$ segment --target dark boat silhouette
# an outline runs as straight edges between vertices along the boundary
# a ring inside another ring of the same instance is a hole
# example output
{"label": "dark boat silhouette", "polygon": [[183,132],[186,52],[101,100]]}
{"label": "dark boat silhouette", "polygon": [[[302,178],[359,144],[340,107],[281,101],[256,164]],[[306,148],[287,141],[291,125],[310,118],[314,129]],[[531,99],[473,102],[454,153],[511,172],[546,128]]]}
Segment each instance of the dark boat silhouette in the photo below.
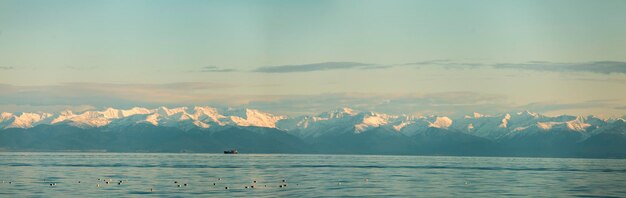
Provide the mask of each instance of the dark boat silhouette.
{"label": "dark boat silhouette", "polygon": [[238,154],[238,151],[236,150],[228,150],[224,151],[224,154]]}

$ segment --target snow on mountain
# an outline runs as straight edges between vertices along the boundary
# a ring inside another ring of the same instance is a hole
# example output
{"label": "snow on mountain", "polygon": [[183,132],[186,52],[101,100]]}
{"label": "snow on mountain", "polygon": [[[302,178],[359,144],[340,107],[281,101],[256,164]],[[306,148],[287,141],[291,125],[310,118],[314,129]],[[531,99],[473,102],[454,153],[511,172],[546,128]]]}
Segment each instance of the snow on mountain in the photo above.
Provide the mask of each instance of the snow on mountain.
{"label": "snow on mountain", "polygon": [[238,110],[232,110],[226,112],[226,118],[224,119],[226,123],[233,123],[239,126],[254,126],[261,127],[276,128],[276,122],[285,118],[284,116],[275,116],[271,114],[251,109],[240,109]]}
{"label": "snow on mountain", "polygon": [[364,112],[359,114],[355,114],[353,115],[358,117],[354,120],[358,122],[358,123],[354,125],[356,132],[363,132],[371,128],[379,127],[384,126],[398,119],[398,116],[395,116],[391,115],[372,112]]}
{"label": "snow on mountain", "polygon": [[133,107],[133,108],[126,110],[120,110],[121,114],[121,117],[128,117],[133,115],[142,114],[147,114],[151,113],[151,110],[145,108],[137,107]]}
{"label": "snow on mountain", "polygon": [[613,120],[605,125],[605,126],[594,131],[593,132],[594,135],[599,134],[606,133],[613,134],[617,134],[626,135],[626,122],[625,120],[620,118],[620,119]]}
{"label": "snow on mountain", "polygon": [[195,127],[204,128],[208,128],[212,126],[223,126],[228,125],[247,126],[266,127],[275,128],[275,123],[279,120],[284,119],[284,116],[276,116],[256,110],[249,109],[235,110],[226,110],[222,115],[218,109],[210,107],[195,107],[191,109],[184,107],[173,108],[161,107],[154,109],[150,109],[138,107],[128,109],[121,109],[108,108],[101,111],[87,111],[80,113],[75,113],[71,111],[64,111],[53,114],[49,113],[9,113],[5,112],[0,115],[0,128],[28,128],[43,124],[65,124],[82,128],[110,126],[124,126],[143,123],[158,126],[176,127],[187,130]]}
{"label": "snow on mountain", "polygon": [[428,116],[407,116],[403,117],[404,121],[397,125],[393,126],[394,129],[399,132],[408,136],[412,136],[416,134],[421,133],[431,128],[436,128],[446,130],[451,126],[454,121],[451,118],[443,116],[437,116],[432,115]]}
{"label": "snow on mountain", "polygon": [[456,129],[456,130],[477,136],[492,139],[496,139],[501,136],[507,133],[508,129],[510,126],[511,114],[505,114],[503,115],[492,115],[470,116],[466,116],[462,119],[456,119],[450,128]]}
{"label": "snow on mountain", "polygon": [[436,128],[448,129],[453,124],[452,118],[440,116],[430,116],[426,117],[401,115],[392,115],[374,112],[361,112],[348,108],[341,108],[336,110],[322,113],[314,116],[303,116],[281,120],[277,125],[279,129],[286,130],[303,137],[316,137],[328,134],[353,133],[358,134],[372,129],[381,128],[386,131],[402,133],[406,135],[412,135],[431,127]]}
{"label": "snow on mountain", "polygon": [[225,118],[225,116],[220,114],[218,110],[216,108],[208,107],[194,107],[193,112],[191,115],[194,119],[205,123],[214,122],[220,125],[224,125],[219,121]]}
{"label": "snow on mountain", "polygon": [[10,122],[9,121],[9,120],[14,119],[13,114],[8,112],[2,112],[1,114],[0,112],[0,128],[4,128],[5,127],[1,125],[1,124],[6,123]]}
{"label": "snow on mountain", "polygon": [[359,111],[348,108],[342,108],[314,115],[294,117],[289,118],[285,116],[275,115],[252,109],[220,109],[203,106],[191,107],[182,107],[173,108],[163,107],[152,109],[137,107],[126,109],[107,108],[102,110],[98,110],[75,113],[71,111],[64,111],[56,113],[30,113],[26,112],[16,113],[5,112],[0,114],[0,128],[28,128],[43,124],[65,124],[82,128],[97,127],[120,127],[141,124],[148,124],[157,126],[172,127],[188,130],[195,128],[207,128],[229,126],[277,128],[302,137],[316,137],[330,134],[353,133],[357,134],[379,128],[390,133],[398,133],[410,136],[435,128],[439,131],[455,131],[493,140],[528,133],[548,133],[554,131],[574,132],[584,134],[593,134],[595,130],[614,122],[623,121],[623,119],[602,119],[591,116],[586,117],[565,115],[552,117],[526,111],[491,115],[476,113],[458,118],[432,115],[424,116],[394,115],[365,111]]}
{"label": "snow on mountain", "polygon": [[447,128],[452,125],[452,121],[453,122],[450,118],[446,117],[436,117],[434,122],[432,122],[429,126],[429,127],[440,128]]}
{"label": "snow on mountain", "polygon": [[316,137],[331,133],[360,133],[378,127],[392,127],[397,124],[402,120],[402,116],[398,116],[372,112],[361,112],[348,108],[341,108],[333,111],[324,112],[314,116],[303,116],[285,119],[278,122],[277,128],[289,131],[293,131],[296,135],[307,137]]}
{"label": "snow on mountain", "polygon": [[538,128],[545,130],[556,129],[561,129],[575,131],[581,132],[585,131],[587,127],[591,126],[590,124],[586,123],[579,117],[577,119],[563,122],[539,122],[536,124]]}
{"label": "snow on mountain", "polygon": [[5,113],[7,112],[3,113],[2,114],[0,126],[3,128],[27,128],[39,122],[46,121],[53,115],[49,113],[29,113],[25,112],[12,114],[13,113]]}
{"label": "snow on mountain", "polygon": [[342,118],[348,116],[354,116],[358,114],[359,112],[355,110],[345,107],[343,108],[337,109],[333,111],[325,112],[318,115],[318,117],[327,119],[331,119]]}
{"label": "snow on mountain", "polygon": [[474,112],[472,116],[468,115],[464,116],[464,118],[469,118],[467,119],[472,118],[479,118],[485,116],[479,113],[475,112]]}
{"label": "snow on mountain", "polygon": [[530,133],[530,131],[540,131],[547,132],[555,130],[578,132],[585,132],[594,130],[604,125],[607,121],[591,116],[585,117],[564,115],[552,117],[546,116],[540,114],[526,111],[517,112],[493,115],[465,116],[464,118],[455,120],[451,128],[470,134],[494,140],[496,140],[505,136],[509,136],[514,133]]}
{"label": "snow on mountain", "polygon": [[507,113],[501,121],[501,123],[497,126],[500,128],[507,128],[508,126],[509,120],[511,119],[511,115]]}

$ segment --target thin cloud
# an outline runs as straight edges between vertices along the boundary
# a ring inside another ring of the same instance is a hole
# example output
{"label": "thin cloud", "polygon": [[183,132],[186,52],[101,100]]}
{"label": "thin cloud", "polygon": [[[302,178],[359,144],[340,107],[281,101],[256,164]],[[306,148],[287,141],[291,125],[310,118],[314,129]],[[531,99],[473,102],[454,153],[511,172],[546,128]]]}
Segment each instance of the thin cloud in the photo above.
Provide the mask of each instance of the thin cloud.
{"label": "thin cloud", "polygon": [[95,83],[67,83],[58,85],[40,86],[17,86],[4,84],[0,84],[0,105],[91,105],[99,107],[106,106],[116,106],[125,107],[155,105],[184,104],[195,104],[208,101],[225,101],[232,98],[224,94],[219,94],[219,90],[225,90],[239,85],[232,84],[192,82],[182,82],[180,83],[154,84],[131,84]]}
{"label": "thin cloud", "polygon": [[195,90],[203,90],[214,89],[229,88],[236,87],[236,85],[223,83],[216,83],[194,82],[179,82],[175,83],[155,84],[128,83],[93,83],[75,82],[73,83],[65,83],[61,85],[63,87],[76,89],[95,90],[93,89],[102,90],[154,90],[152,91],[163,90],[181,91],[183,92]]}
{"label": "thin cloud", "polygon": [[446,69],[460,69],[483,68],[510,69],[557,72],[588,72],[600,74],[611,74],[615,73],[622,74],[626,74],[626,62],[614,61],[598,61],[574,63],[551,62],[545,61],[533,61],[518,63],[490,63],[470,62],[454,61],[445,59],[447,60],[435,60],[401,64],[399,65],[413,65],[419,68],[426,66],[440,66]]}
{"label": "thin cloud", "polygon": [[626,110],[626,106],[617,106],[619,107],[614,107],[614,109],[622,110]]}
{"label": "thin cloud", "polygon": [[230,68],[220,68],[216,66],[207,66],[203,67],[198,71],[203,72],[232,72],[237,71],[237,70]]}
{"label": "thin cloud", "polygon": [[[434,66],[439,66],[445,69],[469,69],[484,68],[507,69],[529,70],[536,71],[563,72],[587,72],[601,74],[626,74],[626,62],[614,61],[600,61],[573,63],[568,63],[541,61],[533,61],[518,63],[495,63],[473,62],[456,61],[449,59],[441,59],[437,60],[431,60],[407,63],[380,65],[356,62],[327,62],[311,64],[293,65],[267,66],[255,69],[254,72],[271,73],[309,72],[318,71],[348,69],[359,69],[363,70],[376,69],[386,69],[401,66],[415,66],[418,68]],[[218,70],[214,67],[210,68]]]}
{"label": "thin cloud", "polygon": [[13,110],[33,106],[47,106],[56,107],[70,105],[74,106],[85,105],[96,107],[106,107],[110,106],[124,108],[139,106],[151,107],[165,105],[199,105],[245,107],[254,108],[286,115],[296,116],[321,112],[342,107],[349,107],[357,109],[387,113],[416,113],[427,114],[431,113],[446,114],[464,114],[468,112],[479,111],[487,113],[500,112],[510,107],[505,96],[470,92],[449,92],[425,94],[397,94],[345,93],[318,94],[308,95],[234,94],[220,93],[217,89],[225,89],[222,85],[207,83],[138,84],[69,83],[51,86],[26,86],[0,85],[0,106]]}
{"label": "thin cloud", "polygon": [[450,59],[437,59],[435,60],[431,60],[421,61],[408,63],[398,64],[401,65],[439,65],[451,63],[454,61]]}
{"label": "thin cloud", "polygon": [[574,80],[583,81],[596,82],[611,83],[626,84],[626,79],[610,76],[606,78],[584,78],[580,77],[576,78],[577,77],[571,78],[563,78],[566,80]]}
{"label": "thin cloud", "polygon": [[356,93],[335,93],[315,95],[298,95],[286,96],[272,100],[250,102],[246,106],[252,108],[271,110],[292,116],[297,115],[308,115],[326,111],[342,107],[348,107],[367,111],[371,111],[394,114],[429,114],[452,115],[465,115],[471,112],[478,111],[486,113],[495,113],[509,110],[513,105],[507,102],[507,97],[500,95],[488,94],[472,92],[440,92],[442,93],[419,94],[378,94]]}
{"label": "thin cloud", "polygon": [[49,86],[19,86],[0,84],[0,111],[27,109],[31,111],[37,107],[54,109],[69,106],[130,108],[134,106],[155,107],[164,105],[179,106],[185,106],[206,105],[218,107],[247,107],[289,116],[309,115],[343,107],[349,107],[359,110],[395,114],[408,114],[462,116],[477,112],[489,114],[527,110],[540,113],[581,109],[613,109],[620,110],[624,109],[624,100],[619,99],[607,100],[595,100],[575,102],[562,102],[558,101],[538,102],[522,105],[512,103],[506,95],[476,92],[399,93],[337,93],[302,95],[242,94],[230,94],[218,90],[237,85],[186,82],[186,83],[154,84],[113,84],[91,83],[72,83]]}
{"label": "thin cloud", "polygon": [[621,101],[617,100],[590,100],[588,101],[579,102],[571,103],[545,102],[540,102],[532,103],[518,107],[520,109],[528,110],[538,112],[545,112],[562,110],[577,109],[601,108],[610,108]]}
{"label": "thin cloud", "polygon": [[358,69],[365,70],[381,69],[386,69],[394,67],[394,65],[377,65],[375,66],[365,67],[361,67]]}
{"label": "thin cloud", "polygon": [[15,113],[20,112],[58,112],[68,110],[75,112],[84,112],[84,111],[97,109],[96,107],[89,105],[20,105],[12,104],[6,105],[0,104],[0,112],[11,112]]}
{"label": "thin cloud", "polygon": [[430,66],[440,66],[444,68],[445,69],[466,69],[477,68],[487,66],[491,66],[489,65],[484,63],[472,62],[468,62],[456,61],[449,59],[439,59],[437,60],[431,60],[423,61],[408,63],[398,64],[398,66],[417,66],[417,68],[425,67]]}
{"label": "thin cloud", "polygon": [[304,72],[322,71],[329,70],[352,69],[376,69],[389,68],[379,65],[356,62],[325,62],[321,63],[308,64],[296,65],[290,65],[270,66],[260,67],[252,71],[255,72],[268,73],[281,73]]}
{"label": "thin cloud", "polygon": [[626,62],[612,61],[601,61],[578,63],[564,63],[546,62],[534,61],[536,62],[519,63],[515,63],[493,64],[492,67],[500,69],[516,69],[531,70],[542,71],[565,72],[589,72],[603,74],[608,74],[617,73],[626,74]]}
{"label": "thin cloud", "polygon": [[0,70],[11,70],[16,69],[14,67],[10,66],[0,66]]}

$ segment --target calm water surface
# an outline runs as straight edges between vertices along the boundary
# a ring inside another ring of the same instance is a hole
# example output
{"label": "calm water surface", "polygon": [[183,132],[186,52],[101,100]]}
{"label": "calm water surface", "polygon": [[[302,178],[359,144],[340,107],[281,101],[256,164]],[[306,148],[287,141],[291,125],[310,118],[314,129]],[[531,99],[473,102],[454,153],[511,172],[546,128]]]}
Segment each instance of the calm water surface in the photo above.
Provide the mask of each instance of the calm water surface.
{"label": "calm water surface", "polygon": [[[529,158],[463,157],[391,156],[345,155],[234,155],[212,154],[78,153],[5,153],[0,154],[0,197],[64,197],[73,196],[132,197],[145,195],[169,197],[212,196],[233,197],[328,197],[371,196],[376,197],[405,196],[434,197],[491,197],[514,196],[550,197],[575,196],[605,196],[626,197],[626,159],[575,159]],[[255,188],[244,188],[253,184]],[[278,187],[287,184],[284,188]]]}

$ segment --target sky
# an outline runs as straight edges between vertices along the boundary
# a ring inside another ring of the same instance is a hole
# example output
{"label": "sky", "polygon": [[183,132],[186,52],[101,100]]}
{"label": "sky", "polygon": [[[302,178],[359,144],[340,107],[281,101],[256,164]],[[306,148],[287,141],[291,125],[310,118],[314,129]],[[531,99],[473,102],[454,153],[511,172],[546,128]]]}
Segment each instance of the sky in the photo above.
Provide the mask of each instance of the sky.
{"label": "sky", "polygon": [[344,107],[388,113],[461,115],[472,112],[495,113],[529,110],[550,115],[571,114],[621,118],[626,112],[626,1],[534,0],[469,0],[301,1],[148,1],[60,0],[56,1],[0,0],[0,111],[49,111],[98,109],[106,107],[125,108],[136,106],[190,106],[201,105],[255,108],[278,114],[297,115],[316,113]]}

